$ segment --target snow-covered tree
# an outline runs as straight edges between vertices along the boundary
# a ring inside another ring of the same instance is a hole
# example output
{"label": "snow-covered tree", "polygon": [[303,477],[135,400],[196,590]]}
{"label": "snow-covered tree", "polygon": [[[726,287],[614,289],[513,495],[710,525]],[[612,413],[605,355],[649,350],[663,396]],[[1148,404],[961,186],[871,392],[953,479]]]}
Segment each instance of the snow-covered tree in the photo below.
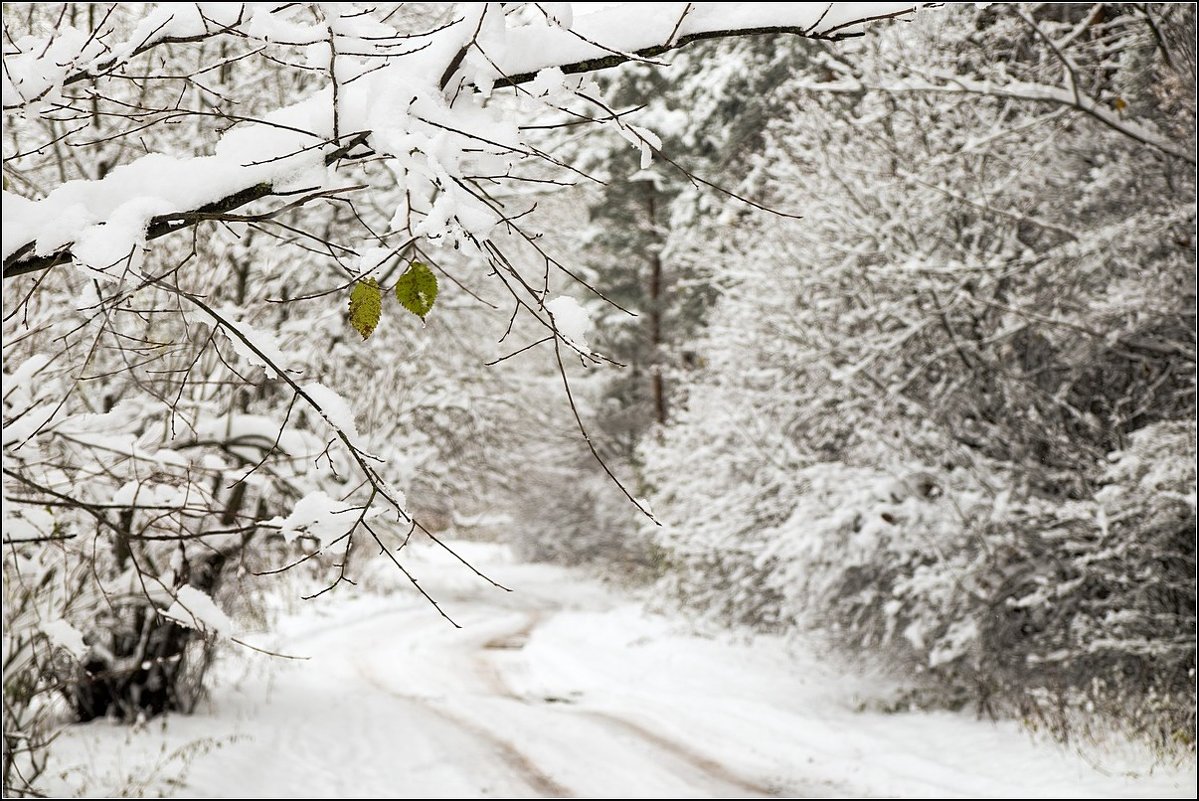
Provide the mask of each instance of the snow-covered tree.
{"label": "snow-covered tree", "polygon": [[[668,421],[670,386],[683,381],[694,358],[689,346],[731,265],[722,262],[718,215],[761,141],[761,133],[779,101],[775,91],[795,69],[801,54],[784,39],[761,38],[705,42],[679,54],[667,68],[632,62],[599,79],[612,106],[655,132],[667,157],[643,167],[643,157],[620,137],[573,139],[580,165],[603,182],[585,188],[586,219],[564,219],[567,236],[580,247],[587,280],[601,286],[605,298],[589,302],[596,330],[590,341],[621,369],[590,372],[578,382],[587,415],[606,465],[639,494],[645,490],[636,451],[641,439]],[[553,514],[527,515],[526,540],[532,554],[575,561],[612,563],[624,575],[634,563],[649,568],[654,558],[645,538],[636,536],[627,500],[611,491],[602,473],[581,481],[589,455],[577,444],[560,448],[561,461],[529,460],[545,468],[537,483],[546,490],[536,506],[552,509]],[[753,212],[752,199],[738,200],[743,210]]]}
{"label": "snow-covered tree", "polygon": [[540,343],[567,382],[566,360],[603,361],[585,342],[587,315],[576,299],[590,293],[570,255],[545,250],[535,206],[546,190],[588,179],[577,154],[556,135],[565,126],[620,135],[646,167],[661,144],[651,131],[616,114],[589,74],[630,60],[656,66],[660,57],[698,40],[770,34],[831,41],[859,36],[868,22],[913,16],[910,3],[801,5],[673,3],[604,10],[574,19],[569,4],[363,5],[344,3],[65,4],[6,8],[4,53],[4,401],[6,686],[5,787],[26,788],[36,777],[44,700],[63,693],[81,716],[154,712],[191,703],[182,675],[203,670],[195,632],[239,639],[220,603],[233,580],[298,564],[316,568],[314,593],[352,581],[350,554],[375,552],[405,572],[402,549],[412,536],[436,539],[444,502],[466,486],[454,458],[504,471],[503,423],[513,404],[501,372],[482,379],[468,367],[498,354],[479,351],[478,334],[490,326],[513,350]]}

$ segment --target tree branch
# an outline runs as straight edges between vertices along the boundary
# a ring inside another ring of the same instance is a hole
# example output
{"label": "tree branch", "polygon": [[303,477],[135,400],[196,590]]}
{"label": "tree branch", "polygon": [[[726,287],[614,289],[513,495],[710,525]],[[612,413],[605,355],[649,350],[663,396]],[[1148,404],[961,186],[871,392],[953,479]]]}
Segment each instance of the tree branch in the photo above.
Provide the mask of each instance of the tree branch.
{"label": "tree branch", "polygon": [[[861,35],[846,30],[868,22],[908,16],[919,8],[936,4],[916,3],[885,13],[843,22],[822,32],[816,32],[813,28],[788,25],[702,30],[679,35],[680,21],[664,42],[627,53],[610,52],[602,56],[555,65],[566,74],[576,74],[609,68],[631,60],[651,58],[701,40],[764,35],[792,35],[807,38],[833,41]],[[154,217],[149,222],[145,239],[152,240],[194,225],[202,219],[225,214],[252,202],[279,194],[258,175],[254,184],[193,209],[185,209]],[[28,241],[4,259],[3,274],[4,279],[46,270],[71,260],[74,243],[68,244],[49,254],[35,254],[36,241]],[[440,78],[440,87],[443,91],[475,41],[477,33],[472,35],[450,60]],[[357,135],[346,144],[326,154],[324,161],[327,166],[332,166],[366,141],[371,132],[364,132]],[[540,70],[501,76],[495,83],[499,86],[514,86],[532,81]],[[483,14],[476,25],[481,26]]]}
{"label": "tree branch", "polygon": [[[578,74],[611,68],[636,59],[649,59],[681,48],[698,41],[767,35],[791,35],[815,40],[836,41],[860,37],[864,33],[852,32],[813,33],[801,27],[789,26],[785,27],[761,27],[731,30],[702,31],[685,35],[674,41],[640,49],[627,54],[615,53],[558,66],[564,74]],[[533,71],[511,75],[496,80],[496,86],[514,86],[532,81],[539,72]],[[919,8],[935,4],[921,3],[895,12],[854,21],[854,24],[894,18],[911,14]]]}
{"label": "tree branch", "polygon": [[[190,211],[180,211],[154,217],[147,230],[146,241],[156,239],[179,230],[190,227],[205,218],[224,214],[258,200],[280,195],[270,184],[260,183]],[[40,256],[33,253],[36,243],[30,242],[4,260],[3,279],[48,269],[71,260],[71,245],[52,253]],[[365,142],[369,134],[364,132],[353,137],[347,144],[328,154],[325,158],[326,167],[331,165]],[[329,193],[313,193],[322,196]]]}

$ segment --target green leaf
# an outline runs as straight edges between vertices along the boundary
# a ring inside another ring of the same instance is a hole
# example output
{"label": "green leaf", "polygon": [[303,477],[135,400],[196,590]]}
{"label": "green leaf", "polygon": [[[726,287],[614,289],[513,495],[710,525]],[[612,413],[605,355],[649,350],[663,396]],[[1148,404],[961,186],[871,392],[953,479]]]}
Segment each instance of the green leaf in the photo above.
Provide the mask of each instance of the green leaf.
{"label": "green leaf", "polygon": [[438,292],[438,282],[436,277],[426,264],[414,261],[399,279],[395,287],[395,295],[403,307],[423,320],[433,308]]}
{"label": "green leaf", "polygon": [[382,301],[382,291],[376,279],[372,277],[363,282],[356,282],[350,294],[349,309],[350,323],[365,341],[373,333],[381,317]]}

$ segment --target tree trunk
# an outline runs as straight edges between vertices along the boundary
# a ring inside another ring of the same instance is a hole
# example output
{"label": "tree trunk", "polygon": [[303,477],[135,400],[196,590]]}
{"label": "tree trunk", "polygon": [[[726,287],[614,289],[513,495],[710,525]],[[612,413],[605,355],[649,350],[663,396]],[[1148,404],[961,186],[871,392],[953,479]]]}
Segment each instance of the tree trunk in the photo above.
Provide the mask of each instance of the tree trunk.
{"label": "tree trunk", "polygon": [[[652,398],[656,423],[665,425],[667,418],[666,394],[662,372],[662,325],[664,271],[659,248],[655,248],[650,256],[649,305],[650,372]],[[647,205],[650,229],[656,232],[657,227],[656,210],[656,199],[652,185],[648,184],[649,190]]]}

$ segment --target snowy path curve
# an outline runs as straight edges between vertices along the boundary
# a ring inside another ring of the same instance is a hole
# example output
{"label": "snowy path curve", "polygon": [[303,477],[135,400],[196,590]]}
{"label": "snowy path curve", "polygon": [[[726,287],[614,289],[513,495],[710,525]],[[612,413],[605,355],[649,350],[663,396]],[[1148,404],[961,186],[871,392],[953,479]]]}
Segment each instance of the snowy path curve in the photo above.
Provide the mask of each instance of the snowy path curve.
{"label": "snowy path curve", "polygon": [[[562,610],[553,597],[519,594],[457,600],[453,606],[465,629],[456,631],[424,609],[405,606],[333,629],[325,628],[290,641],[294,650],[334,655],[345,663],[336,670],[345,691],[360,683],[353,694],[376,692],[402,704],[411,719],[438,720],[426,733],[452,761],[470,753],[466,773],[480,777],[476,794],[570,798],[608,794],[701,797],[767,797],[800,793],[739,774],[736,770],[637,719],[566,696],[521,693],[508,679],[533,669],[522,652],[540,624]],[[392,640],[390,632],[404,630],[403,640]]]}
{"label": "snowy path curve", "polygon": [[725,797],[882,796],[933,797],[1194,797],[1195,765],[1147,771],[1135,753],[1085,757],[1051,744],[1033,742],[1016,724],[996,725],[949,713],[886,714],[862,710],[862,701],[886,693],[885,686],[820,656],[766,637],[748,643],[727,637],[698,637],[682,622],[646,612],[642,605],[571,570],[521,563],[499,546],[463,543],[465,556],[516,591],[503,593],[428,552],[418,564],[423,584],[464,628],[454,629],[386,572],[367,576],[374,589],[298,605],[258,644],[311,658],[303,663],[267,660],[243,650],[224,659],[209,711],[152,722],[135,731],[100,722],[71,728],[55,757],[64,779],[58,795],[179,795],[189,797]]}

